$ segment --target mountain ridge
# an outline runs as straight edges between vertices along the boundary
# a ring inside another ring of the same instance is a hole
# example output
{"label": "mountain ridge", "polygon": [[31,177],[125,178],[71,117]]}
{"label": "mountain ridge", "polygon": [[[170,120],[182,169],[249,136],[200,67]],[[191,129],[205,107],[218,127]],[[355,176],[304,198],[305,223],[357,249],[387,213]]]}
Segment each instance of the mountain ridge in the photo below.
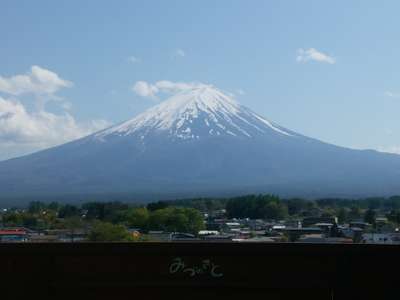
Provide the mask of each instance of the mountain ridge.
{"label": "mountain ridge", "polygon": [[357,197],[400,194],[400,155],[350,149],[333,145],[296,133],[260,116],[212,86],[203,86],[175,95],[132,119],[72,142],[19,158],[0,162],[0,200],[21,197],[49,197],[68,194],[73,195],[140,194],[142,198],[165,199],[170,197],[183,198],[193,195],[200,196],[216,196],[235,193],[276,193],[283,196],[309,196],[322,197],[336,195]]}

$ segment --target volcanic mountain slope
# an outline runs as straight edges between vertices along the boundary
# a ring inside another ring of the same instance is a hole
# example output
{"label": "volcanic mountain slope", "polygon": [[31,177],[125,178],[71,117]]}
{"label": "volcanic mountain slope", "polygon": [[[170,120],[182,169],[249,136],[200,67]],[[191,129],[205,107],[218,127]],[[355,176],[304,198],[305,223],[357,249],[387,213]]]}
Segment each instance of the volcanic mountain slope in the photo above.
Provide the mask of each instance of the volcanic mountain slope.
{"label": "volcanic mountain slope", "polygon": [[179,197],[214,196],[267,192],[288,196],[309,196],[313,197],[387,195],[400,193],[400,156],[368,150],[353,150],[335,146],[304,136],[273,123],[253,112],[212,86],[203,85],[180,93],[132,119],[89,136],[57,147],[0,163],[0,200],[15,198],[78,196],[85,197],[107,195],[130,196],[134,199],[149,200]]}

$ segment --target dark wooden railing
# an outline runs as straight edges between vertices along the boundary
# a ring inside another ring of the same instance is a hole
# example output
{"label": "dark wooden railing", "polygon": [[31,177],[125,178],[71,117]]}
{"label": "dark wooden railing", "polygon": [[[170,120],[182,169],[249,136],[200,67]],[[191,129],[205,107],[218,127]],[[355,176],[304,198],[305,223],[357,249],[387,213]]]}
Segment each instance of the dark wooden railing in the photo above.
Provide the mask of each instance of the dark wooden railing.
{"label": "dark wooden railing", "polygon": [[32,300],[36,297],[57,299],[57,297],[76,299],[92,297],[96,299],[185,299],[330,299],[400,299],[397,274],[400,270],[400,246],[394,245],[322,244],[294,244],[188,243],[96,243],[0,244],[1,276],[0,299],[10,299],[17,296],[25,296]]}

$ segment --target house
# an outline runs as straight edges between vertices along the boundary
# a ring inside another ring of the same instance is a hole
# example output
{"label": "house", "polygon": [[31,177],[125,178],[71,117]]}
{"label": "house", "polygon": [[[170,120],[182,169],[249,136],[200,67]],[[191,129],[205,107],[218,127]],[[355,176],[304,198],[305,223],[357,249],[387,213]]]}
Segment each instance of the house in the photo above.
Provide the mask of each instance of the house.
{"label": "house", "polygon": [[353,239],[358,232],[362,232],[360,234],[360,238],[363,230],[361,228],[355,227],[350,228],[349,226],[339,226],[338,228],[344,238],[349,238]]}
{"label": "house", "polygon": [[301,237],[305,235],[312,235],[321,234],[323,233],[321,228],[315,227],[311,227],[303,228],[305,227],[301,228],[285,228],[283,232],[289,237],[289,241],[296,241]]}
{"label": "house", "polygon": [[86,230],[82,229],[73,229],[75,230],[67,229],[50,229],[44,231],[44,234],[50,236],[56,236],[59,241],[66,242],[76,242],[83,241],[87,240],[87,234]]}
{"label": "house", "polygon": [[225,221],[221,228],[221,231],[228,233],[236,233],[238,234],[240,232],[242,224],[237,221],[233,220],[227,222],[226,223]]}
{"label": "house", "polygon": [[208,235],[202,236],[202,238],[204,241],[213,242],[230,242],[233,240],[234,236],[235,235],[229,234],[219,234],[217,235]]}
{"label": "house", "polygon": [[171,233],[170,238],[170,240],[175,242],[178,241],[199,241],[200,239],[195,237],[193,234],[185,233],[173,232],[175,233]]}
{"label": "house", "polygon": [[264,242],[272,243],[276,240],[270,237],[260,236],[255,236],[257,237],[247,238],[248,239],[238,238],[232,239],[233,242],[261,242],[266,243]]}
{"label": "house", "polygon": [[338,222],[338,218],[333,216],[329,217],[308,217],[304,218],[302,222],[302,226],[305,227],[313,226],[318,223],[324,223],[337,224]]}
{"label": "house", "polygon": [[241,224],[238,222],[226,222],[225,225],[226,226],[231,229],[237,229],[241,227]]}
{"label": "house", "polygon": [[394,229],[392,223],[391,225],[386,217],[377,217],[375,220],[375,225],[377,230],[382,233],[388,233],[393,232]]}
{"label": "house", "polygon": [[282,225],[281,224],[277,225],[273,225],[272,227],[272,231],[282,231],[286,229],[286,225]]}
{"label": "house", "polygon": [[254,231],[255,230],[265,230],[266,228],[266,224],[263,220],[257,219],[246,219],[245,224],[245,225],[249,227],[249,229]]}
{"label": "house", "polygon": [[370,226],[370,224],[362,221],[353,221],[349,223],[349,227],[352,228],[356,227],[364,230],[365,229],[369,226]]}
{"label": "house", "polygon": [[326,243],[326,239],[324,235],[325,234],[314,233],[312,234],[306,234],[301,236],[297,241],[299,243]]}
{"label": "house", "polygon": [[388,218],[384,217],[376,217],[375,222],[377,224],[384,224],[388,223]]}
{"label": "house", "polygon": [[39,234],[35,235],[31,235],[29,238],[29,242],[36,243],[53,243],[60,242],[60,240],[57,235],[50,235]]}
{"label": "house", "polygon": [[392,236],[390,234],[384,233],[365,233],[363,234],[362,235],[362,241],[363,243],[382,244],[393,244]]}
{"label": "house", "polygon": [[287,220],[289,221],[285,221],[285,225],[286,227],[290,227],[301,228],[302,226],[302,225],[301,221],[297,220]]}
{"label": "house", "polygon": [[214,231],[212,230],[220,231],[222,230],[226,221],[225,219],[211,219],[206,222],[206,226],[207,230],[209,230]]}
{"label": "house", "polygon": [[28,239],[28,235],[26,229],[22,228],[13,228],[11,229],[1,229],[0,232],[0,242],[26,242]]}
{"label": "house", "polygon": [[340,243],[341,244],[345,243],[346,244],[353,243],[353,239],[352,238],[340,237],[328,237],[324,240],[326,240],[326,243],[332,243],[336,244]]}
{"label": "house", "polygon": [[219,233],[219,231],[213,230],[200,230],[198,233],[198,234],[200,237],[205,236],[214,235],[218,235]]}
{"label": "house", "polygon": [[301,235],[306,234],[317,234],[322,233],[322,229],[317,227],[304,227],[300,228],[286,228],[285,227],[284,232],[289,233],[296,233]]}
{"label": "house", "polygon": [[171,235],[171,233],[170,232],[158,231],[149,231],[148,234],[148,238],[149,236],[150,241],[154,241],[161,242],[170,241]]}
{"label": "house", "polygon": [[400,244],[400,233],[399,233],[395,232],[397,233],[392,233],[390,234],[391,238],[393,244]]}
{"label": "house", "polygon": [[141,229],[137,228],[128,228],[127,230],[131,236],[135,239],[139,238],[141,235]]}

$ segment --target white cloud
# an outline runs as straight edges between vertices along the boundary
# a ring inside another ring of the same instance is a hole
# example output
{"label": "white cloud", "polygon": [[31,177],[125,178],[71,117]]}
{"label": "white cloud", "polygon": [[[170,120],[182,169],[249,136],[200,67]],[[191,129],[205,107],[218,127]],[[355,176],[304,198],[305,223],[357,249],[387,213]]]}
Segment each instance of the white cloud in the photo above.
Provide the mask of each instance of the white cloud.
{"label": "white cloud", "polygon": [[163,92],[161,93],[165,93],[174,94],[183,91],[201,87],[208,85],[202,83],[196,82],[188,82],[190,83],[182,82],[174,82],[166,80],[162,80],[152,84],[145,81],[138,81],[133,85],[132,90],[141,97],[145,97],[158,100],[157,94]]}
{"label": "white cloud", "polygon": [[386,91],[385,94],[387,97],[394,98],[400,98],[400,93],[394,93],[390,91]]}
{"label": "white cloud", "polygon": [[7,78],[0,76],[0,92],[2,92],[16,96],[24,94],[47,95],[51,95],[57,92],[59,89],[73,86],[72,82],[65,80],[61,78],[55,73],[49,70],[42,68],[38,66],[32,66],[30,71],[23,75],[17,75]]}
{"label": "white cloud", "polygon": [[0,97],[0,159],[4,159],[13,156],[25,154],[64,143],[84,136],[109,126],[109,122],[102,120],[96,120],[88,122],[78,122],[72,115],[67,112],[60,114],[56,114],[42,110],[41,111],[29,112],[22,103],[16,100],[9,100]]}
{"label": "white cloud", "polygon": [[72,103],[70,102],[63,102],[61,105],[61,106],[64,110],[69,111],[72,109]]}
{"label": "white cloud", "polygon": [[128,61],[134,64],[137,63],[141,62],[141,59],[135,56],[130,56],[128,59]]}
{"label": "white cloud", "polygon": [[[38,66],[32,66],[29,73],[21,75],[17,75],[7,78],[0,76],[0,92],[6,93],[15,96],[34,95],[35,97],[27,99],[35,101],[36,110],[29,111],[18,99],[7,99],[0,96],[0,160],[22,155],[64,143],[84,136],[109,126],[109,122],[102,120],[94,120],[87,122],[79,122],[71,115],[70,111],[72,107],[71,103],[60,98],[56,94],[60,89],[70,87],[73,85],[70,81],[63,79],[53,71],[47,70]],[[63,112],[58,114],[47,111],[45,105],[47,100],[54,100],[59,101],[59,105]]]}
{"label": "white cloud", "polygon": [[174,53],[174,57],[185,57],[186,55],[185,51],[181,49],[176,49]]}
{"label": "white cloud", "polygon": [[381,152],[385,152],[389,153],[400,154],[400,146],[387,146],[383,147],[379,147],[377,150]]}
{"label": "white cloud", "polygon": [[301,48],[297,50],[297,54],[296,61],[299,62],[303,62],[314,61],[326,63],[330,64],[334,64],[336,63],[336,59],[326,54],[321,52],[314,48],[304,49]]}
{"label": "white cloud", "polygon": [[154,85],[150,84],[145,81],[138,81],[133,85],[132,89],[135,93],[142,97],[145,97],[155,99],[157,98],[156,95],[159,91],[157,87]]}
{"label": "white cloud", "polygon": [[155,86],[161,91],[167,93],[177,93],[181,91],[188,90],[195,88],[198,88],[207,85],[197,82],[188,82],[190,83],[182,82],[174,82],[166,80],[162,80],[155,83]]}

